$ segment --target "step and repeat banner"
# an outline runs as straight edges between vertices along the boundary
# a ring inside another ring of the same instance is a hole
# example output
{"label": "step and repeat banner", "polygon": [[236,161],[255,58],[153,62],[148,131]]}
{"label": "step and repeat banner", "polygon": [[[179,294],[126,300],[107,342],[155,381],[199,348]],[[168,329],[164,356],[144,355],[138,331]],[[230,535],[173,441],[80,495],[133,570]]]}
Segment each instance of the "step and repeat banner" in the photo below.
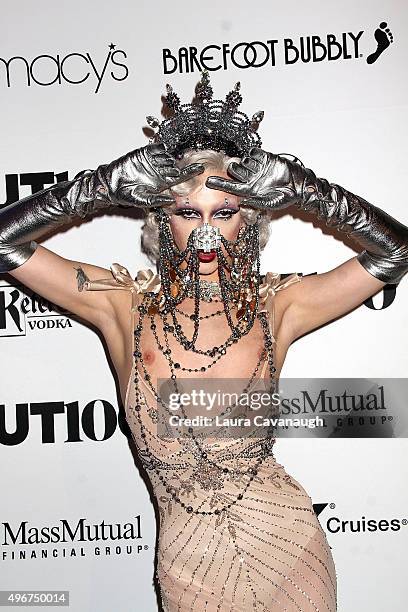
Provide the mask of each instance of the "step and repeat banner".
{"label": "step and repeat banner", "polygon": [[[294,155],[317,174],[358,194],[408,225],[406,183],[408,143],[406,66],[408,31],[408,7],[404,1],[322,0],[286,3],[273,0],[217,2],[103,0],[58,2],[3,1],[0,49],[1,207],[59,181],[73,178],[79,171],[108,162],[148,142],[147,115],[160,117],[166,83],[171,83],[183,102],[190,102],[202,69],[209,70],[215,98],[222,98],[240,81],[244,113],[266,112],[259,130],[266,150]],[[13,279],[5,273],[0,279],[0,591],[67,591],[72,612],[152,612],[159,608],[153,578],[158,519],[126,427],[115,376],[104,341],[97,331]],[[408,592],[404,573],[407,545],[407,439],[361,415],[366,436],[356,434],[352,419],[333,437],[283,438],[276,442],[275,456],[309,493],[332,550],[337,570],[339,611],[405,611]],[[407,326],[408,283],[405,278],[398,287],[389,285],[354,311],[296,341],[289,350],[281,377],[404,379],[407,373]],[[143,220],[137,210],[121,209],[57,232],[41,244],[64,257],[109,268],[115,261],[125,266],[135,278],[138,269],[154,266],[141,251],[140,237]],[[271,223],[271,238],[262,256],[262,271],[310,274],[327,272],[359,252],[312,217],[280,215]]]}

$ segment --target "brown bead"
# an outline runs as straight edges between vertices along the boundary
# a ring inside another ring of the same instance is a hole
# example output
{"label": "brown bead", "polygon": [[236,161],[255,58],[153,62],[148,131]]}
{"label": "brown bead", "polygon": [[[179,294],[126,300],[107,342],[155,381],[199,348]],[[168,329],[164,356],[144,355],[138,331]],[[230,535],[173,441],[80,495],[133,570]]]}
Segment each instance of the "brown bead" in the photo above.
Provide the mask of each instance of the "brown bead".
{"label": "brown bead", "polygon": [[245,309],[244,308],[240,308],[237,312],[236,315],[238,319],[241,319],[245,313]]}
{"label": "brown bead", "polygon": [[148,308],[148,315],[156,315],[158,313],[158,309],[156,305],[155,304],[151,304]]}
{"label": "brown bead", "polygon": [[177,297],[177,296],[179,293],[179,288],[177,283],[172,283],[170,289],[171,294],[173,298]]}

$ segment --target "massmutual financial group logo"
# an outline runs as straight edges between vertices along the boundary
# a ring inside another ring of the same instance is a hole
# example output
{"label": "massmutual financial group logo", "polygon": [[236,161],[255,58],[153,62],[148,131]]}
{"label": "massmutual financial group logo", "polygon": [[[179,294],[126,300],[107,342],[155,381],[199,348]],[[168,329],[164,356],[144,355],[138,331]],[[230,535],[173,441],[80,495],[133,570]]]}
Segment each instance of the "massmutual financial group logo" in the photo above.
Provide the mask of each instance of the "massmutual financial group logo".
{"label": "massmutual financial group logo", "polygon": [[108,557],[130,555],[142,556],[145,551],[150,550],[150,544],[144,542],[145,538],[142,529],[142,519],[140,514],[129,518],[129,522],[110,522],[105,520],[95,522],[83,517],[76,519],[59,518],[54,523],[33,524],[26,520],[19,522],[2,519],[0,526],[0,539],[1,545],[0,562],[16,562],[50,559],[74,559],[87,556],[99,557],[104,556]]}
{"label": "massmutual financial group logo", "polygon": [[128,77],[129,71],[123,60],[127,58],[125,51],[116,48],[116,44],[110,43],[108,47],[108,52],[106,56],[100,59],[92,56],[89,52],[77,51],[62,55],[54,52],[41,54],[32,58],[28,58],[21,55],[16,55],[9,58],[0,57],[0,88],[25,85],[29,87],[38,86],[46,87],[62,85],[81,85],[85,83],[91,83],[95,93],[99,92],[103,81],[110,79],[117,81],[123,81]]}
{"label": "massmutual financial group logo", "polygon": [[[365,34],[364,29],[354,32],[350,31],[337,34],[330,33],[323,35],[310,35],[291,38],[244,41],[234,43],[226,42],[219,44],[209,44],[201,48],[192,46],[175,49],[162,48],[163,74],[198,72],[205,70],[212,71],[227,70],[232,67],[240,69],[270,67],[303,63],[317,63],[325,61],[348,60],[362,59],[361,43]],[[387,22],[382,21],[374,32],[369,34],[372,38],[370,43],[372,50],[366,58],[367,64],[373,64],[390,45],[393,41],[393,35],[388,26]]]}

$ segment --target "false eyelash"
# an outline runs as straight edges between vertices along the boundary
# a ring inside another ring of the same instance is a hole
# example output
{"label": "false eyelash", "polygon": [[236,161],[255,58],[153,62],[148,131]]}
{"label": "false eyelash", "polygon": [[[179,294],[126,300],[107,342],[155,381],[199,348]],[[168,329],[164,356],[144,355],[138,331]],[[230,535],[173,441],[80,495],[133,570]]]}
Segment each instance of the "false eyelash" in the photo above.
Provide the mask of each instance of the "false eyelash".
{"label": "false eyelash", "polygon": [[190,208],[186,208],[182,209],[176,209],[178,210],[174,212],[175,215],[179,215],[186,212],[193,212],[197,213],[198,211],[195,210]]}
{"label": "false eyelash", "polygon": [[239,209],[235,209],[225,208],[227,209],[222,209],[218,211],[217,210],[217,214],[219,213],[228,212],[231,216],[239,212]]}
{"label": "false eyelash", "polygon": [[[218,213],[227,212],[231,214],[231,215],[235,214],[240,211],[238,209],[224,208],[226,209],[221,209],[217,211],[217,215]],[[178,215],[180,215],[186,212],[194,212],[198,213],[199,212],[195,210],[190,208],[186,208],[184,209],[179,209],[173,214]]]}

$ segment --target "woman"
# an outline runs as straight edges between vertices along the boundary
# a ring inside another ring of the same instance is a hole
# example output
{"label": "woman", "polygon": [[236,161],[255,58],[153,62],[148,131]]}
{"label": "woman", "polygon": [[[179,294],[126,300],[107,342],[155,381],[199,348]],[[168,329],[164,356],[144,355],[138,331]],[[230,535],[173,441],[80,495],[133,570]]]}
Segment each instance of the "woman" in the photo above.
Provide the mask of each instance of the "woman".
{"label": "woman", "polygon": [[[252,390],[252,380],[269,382],[274,389],[290,345],[296,338],[352,310],[387,284],[399,282],[408,269],[408,229],[386,213],[344,189],[317,177],[303,165],[262,150],[249,121],[231,132],[232,119],[238,121],[238,98],[228,94],[225,105],[212,107],[207,74],[202,77],[198,106],[182,109],[171,89],[167,98],[177,117],[170,126],[163,122],[156,141],[73,181],[62,183],[9,206],[0,213],[0,272],[7,272],[38,293],[97,326],[104,335],[117,372],[127,417],[140,457],[152,483],[160,513],[160,532],[156,573],[164,611],[296,610],[301,612],[336,610],[337,592],[335,568],[330,549],[305,489],[275,461],[271,431],[219,439],[190,427],[172,430],[173,438],[159,428],[170,414],[164,396],[182,380],[251,379],[245,390]],[[159,265],[159,275],[144,269],[133,280],[125,267],[114,263],[109,270],[62,258],[34,242],[48,229],[117,205],[143,206],[148,214],[143,233],[144,249]],[[294,274],[283,280],[276,274],[259,275],[259,254],[266,242],[270,211],[292,205],[314,213],[331,225],[353,235],[362,252],[334,270],[305,278]],[[190,120],[187,136],[184,126]]]}

